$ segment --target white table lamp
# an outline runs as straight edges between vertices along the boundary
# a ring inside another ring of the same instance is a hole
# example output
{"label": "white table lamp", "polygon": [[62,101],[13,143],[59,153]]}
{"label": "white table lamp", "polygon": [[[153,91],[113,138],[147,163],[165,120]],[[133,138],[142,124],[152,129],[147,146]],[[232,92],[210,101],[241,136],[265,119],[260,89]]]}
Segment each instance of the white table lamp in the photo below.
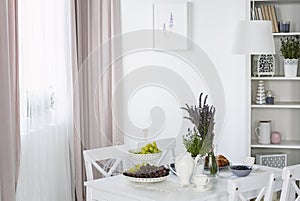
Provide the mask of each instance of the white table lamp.
{"label": "white table lamp", "polygon": [[275,54],[274,41],[272,34],[272,28],[271,21],[253,20],[252,21],[248,20],[244,20],[239,22],[234,40],[233,51],[234,54],[243,54],[247,55],[260,54]]}

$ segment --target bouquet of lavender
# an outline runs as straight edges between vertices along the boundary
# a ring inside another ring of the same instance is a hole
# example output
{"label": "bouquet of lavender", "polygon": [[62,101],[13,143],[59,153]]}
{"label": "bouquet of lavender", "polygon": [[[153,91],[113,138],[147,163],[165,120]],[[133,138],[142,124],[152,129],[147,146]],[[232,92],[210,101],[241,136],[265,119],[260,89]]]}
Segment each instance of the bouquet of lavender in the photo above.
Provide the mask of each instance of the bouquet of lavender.
{"label": "bouquet of lavender", "polygon": [[191,153],[192,157],[196,157],[199,153],[202,156],[212,151],[213,147],[214,130],[215,120],[214,118],[215,114],[215,107],[210,106],[206,103],[208,96],[206,95],[203,102],[202,98],[203,94],[201,92],[199,99],[199,105],[191,106],[190,107],[187,103],[185,107],[180,108],[188,112],[189,116],[183,118],[189,119],[194,125],[194,129],[188,129],[188,133],[183,136],[183,143],[186,147],[187,151]]}

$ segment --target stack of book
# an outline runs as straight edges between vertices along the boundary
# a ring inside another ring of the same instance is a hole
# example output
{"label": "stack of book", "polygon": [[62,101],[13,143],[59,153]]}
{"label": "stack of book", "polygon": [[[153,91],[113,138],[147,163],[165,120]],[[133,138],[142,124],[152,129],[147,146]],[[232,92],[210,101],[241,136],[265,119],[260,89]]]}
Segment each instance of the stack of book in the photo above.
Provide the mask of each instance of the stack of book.
{"label": "stack of book", "polygon": [[275,33],[279,32],[277,18],[275,10],[276,10],[274,5],[262,5],[254,8],[254,11],[252,7],[251,15],[252,19],[257,20],[270,20],[272,23],[272,29],[273,33]]}

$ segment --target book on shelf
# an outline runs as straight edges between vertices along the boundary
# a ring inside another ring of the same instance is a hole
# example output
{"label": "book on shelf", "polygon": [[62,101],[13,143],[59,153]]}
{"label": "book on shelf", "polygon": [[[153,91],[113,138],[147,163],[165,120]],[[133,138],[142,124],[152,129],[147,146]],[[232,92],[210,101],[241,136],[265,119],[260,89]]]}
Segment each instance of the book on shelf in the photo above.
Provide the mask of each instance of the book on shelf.
{"label": "book on shelf", "polygon": [[259,18],[259,20],[263,20],[263,16],[261,7],[257,7]]}
{"label": "book on shelf", "polygon": [[273,6],[269,5],[267,7],[269,14],[270,19],[272,24],[272,31],[273,33],[276,32],[275,27],[275,19],[273,17],[272,11],[272,7]]}
{"label": "book on shelf", "polygon": [[275,5],[272,5],[271,7],[271,11],[273,18],[273,22],[275,30],[274,32],[276,33],[279,32],[278,23],[275,10]]}
{"label": "book on shelf", "polygon": [[265,19],[263,20],[270,20],[269,15],[268,8],[267,10],[267,5],[263,5],[262,7],[264,11],[265,15]]}
{"label": "book on shelf", "polygon": [[255,12],[255,18],[256,20],[260,20],[258,12],[258,8],[256,6],[254,10]]}
{"label": "book on shelf", "polygon": [[260,20],[258,15],[257,8],[258,7],[253,8],[255,9],[251,8],[251,19],[254,20]]}
{"label": "book on shelf", "polygon": [[258,20],[267,20],[271,21],[272,26],[272,30],[274,34],[275,33],[279,32],[278,26],[276,13],[275,9],[275,5],[263,5],[255,7],[254,11],[252,14],[254,13],[256,18]]}
{"label": "book on shelf", "polygon": [[259,7],[261,8],[262,14],[262,19],[260,20],[266,20],[266,16],[265,9],[264,10],[263,6]]}

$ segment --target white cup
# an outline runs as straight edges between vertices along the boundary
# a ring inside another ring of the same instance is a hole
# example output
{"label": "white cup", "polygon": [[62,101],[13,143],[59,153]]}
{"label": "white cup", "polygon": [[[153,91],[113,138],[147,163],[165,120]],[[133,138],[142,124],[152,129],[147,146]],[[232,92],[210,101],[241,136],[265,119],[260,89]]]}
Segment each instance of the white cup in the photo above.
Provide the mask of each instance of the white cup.
{"label": "white cup", "polygon": [[255,128],[255,133],[258,138],[258,143],[263,144],[270,144],[271,130],[271,121],[260,121],[259,123],[259,127]]}
{"label": "white cup", "polygon": [[244,165],[253,166],[255,162],[255,158],[253,157],[244,157],[243,159],[243,163]]}
{"label": "white cup", "polygon": [[203,174],[196,174],[198,175],[194,175],[193,178],[193,182],[196,186],[196,188],[204,188],[206,184],[207,185],[210,181],[210,179],[207,175]]}

